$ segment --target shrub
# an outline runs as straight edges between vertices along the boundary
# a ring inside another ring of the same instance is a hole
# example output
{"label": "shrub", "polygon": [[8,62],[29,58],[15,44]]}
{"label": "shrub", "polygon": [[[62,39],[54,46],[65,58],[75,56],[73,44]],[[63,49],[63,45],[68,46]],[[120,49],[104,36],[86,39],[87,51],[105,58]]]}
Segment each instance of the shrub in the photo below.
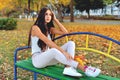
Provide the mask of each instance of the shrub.
{"label": "shrub", "polygon": [[17,24],[17,20],[16,20],[12,18],[3,18],[5,19],[0,19],[0,30],[11,30],[16,29]]}

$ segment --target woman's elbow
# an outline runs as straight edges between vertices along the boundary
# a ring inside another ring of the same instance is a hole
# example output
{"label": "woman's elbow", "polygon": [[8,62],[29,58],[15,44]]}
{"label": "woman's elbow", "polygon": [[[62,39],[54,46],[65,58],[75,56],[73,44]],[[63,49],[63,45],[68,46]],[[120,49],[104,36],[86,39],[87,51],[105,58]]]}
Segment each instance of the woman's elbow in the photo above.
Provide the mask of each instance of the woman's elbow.
{"label": "woman's elbow", "polygon": [[70,32],[67,31],[65,32],[64,33],[64,34],[68,34]]}

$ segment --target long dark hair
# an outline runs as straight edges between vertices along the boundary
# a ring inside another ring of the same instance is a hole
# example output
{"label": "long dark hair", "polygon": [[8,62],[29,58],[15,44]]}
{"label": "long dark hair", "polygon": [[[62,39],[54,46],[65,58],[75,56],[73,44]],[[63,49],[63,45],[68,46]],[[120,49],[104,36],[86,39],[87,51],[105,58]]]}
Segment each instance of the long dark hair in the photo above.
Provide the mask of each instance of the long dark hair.
{"label": "long dark hair", "polygon": [[[50,22],[46,24],[45,23],[45,14],[47,10],[48,10],[52,11],[47,7],[45,7],[41,9],[38,15],[38,17],[34,24],[34,25],[38,26],[42,33],[46,36],[49,34],[50,34],[52,40],[54,37],[54,35],[50,33],[50,28],[53,27],[54,27],[53,20],[53,15],[52,13],[52,18]],[[44,50],[42,49],[46,47],[46,45],[43,41],[39,39],[38,41],[38,45],[42,50]],[[31,28],[29,33],[28,46],[30,46],[31,38],[31,29],[33,28]]]}

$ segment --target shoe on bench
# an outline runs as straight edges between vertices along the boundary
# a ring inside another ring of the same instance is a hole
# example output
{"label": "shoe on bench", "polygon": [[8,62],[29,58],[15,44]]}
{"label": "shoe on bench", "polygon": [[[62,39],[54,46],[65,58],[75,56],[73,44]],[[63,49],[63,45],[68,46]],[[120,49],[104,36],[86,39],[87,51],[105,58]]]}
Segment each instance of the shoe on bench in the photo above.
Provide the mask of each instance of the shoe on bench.
{"label": "shoe on bench", "polygon": [[66,75],[76,77],[81,77],[83,75],[79,73],[73,68],[71,67],[65,67],[63,71],[63,74]]}
{"label": "shoe on bench", "polygon": [[88,76],[92,77],[96,77],[100,74],[101,70],[97,68],[89,66],[87,66],[87,68],[85,70],[85,74]]}

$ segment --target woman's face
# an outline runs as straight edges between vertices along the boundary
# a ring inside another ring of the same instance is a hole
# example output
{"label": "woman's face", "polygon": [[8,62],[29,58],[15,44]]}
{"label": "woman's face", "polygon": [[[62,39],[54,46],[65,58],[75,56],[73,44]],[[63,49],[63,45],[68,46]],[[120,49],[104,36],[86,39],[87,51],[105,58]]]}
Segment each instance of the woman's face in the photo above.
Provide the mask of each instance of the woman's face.
{"label": "woman's face", "polygon": [[45,14],[45,22],[48,23],[50,22],[52,18],[52,14],[50,10],[47,10]]}

